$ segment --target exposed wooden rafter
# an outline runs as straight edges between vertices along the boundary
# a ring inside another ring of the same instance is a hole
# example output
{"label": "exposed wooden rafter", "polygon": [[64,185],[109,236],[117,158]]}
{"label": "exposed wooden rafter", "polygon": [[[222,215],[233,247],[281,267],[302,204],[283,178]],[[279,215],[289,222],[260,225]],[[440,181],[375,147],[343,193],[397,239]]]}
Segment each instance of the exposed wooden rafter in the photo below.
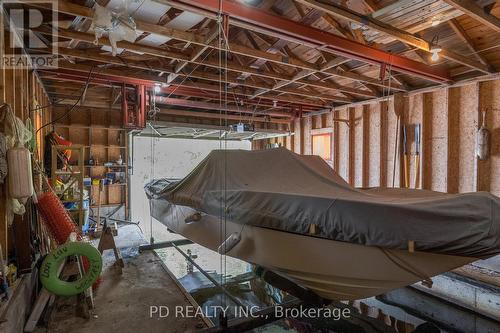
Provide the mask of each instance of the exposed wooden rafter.
{"label": "exposed wooden rafter", "polygon": [[[160,108],[159,114],[175,116],[190,117],[210,119],[219,119],[243,121],[248,121],[281,124],[290,124],[290,119],[276,118],[268,116],[246,116],[230,114],[221,114],[217,112],[204,112],[192,109],[190,110],[185,110],[169,108]],[[86,102],[80,105],[80,107],[88,107],[94,109],[109,110],[109,106],[103,101],[94,101],[92,102]],[[73,105],[77,101],[73,98],[67,98],[59,101],[58,105]],[[116,105],[114,108],[119,109]]]}
{"label": "exposed wooden rafter", "polygon": [[[125,78],[143,82],[149,85],[153,85],[160,82],[158,80],[158,76],[146,74],[131,74],[122,69],[100,69],[95,71],[94,77],[98,78],[100,74],[117,77],[117,81],[120,78]],[[310,94],[302,90],[286,88],[284,88],[279,91],[293,95],[298,96],[306,99],[304,100],[290,96],[280,98],[272,96],[265,96],[268,98],[301,104],[302,103],[314,103],[307,100],[307,99],[316,100],[319,98],[332,101],[337,98],[326,95],[316,95]],[[52,77],[58,77],[58,70],[69,70],[87,73],[91,70],[91,66],[85,65],[59,64],[58,69],[56,70],[46,69],[46,71],[53,72]],[[200,79],[210,81],[216,81],[219,77],[219,75],[203,72],[202,73],[194,72],[189,74]],[[268,86],[261,84],[257,84],[249,81],[245,86],[255,89],[267,88]],[[232,76],[224,80],[228,83],[237,82],[236,77]],[[324,107],[329,107],[328,103],[315,103],[316,105]],[[220,91],[220,86],[214,86],[215,90]],[[201,86],[198,83],[194,86]],[[189,84],[184,86],[190,86]]]}
{"label": "exposed wooden rafter", "polygon": [[448,22],[450,26],[458,37],[465,42],[465,43],[468,48],[479,61],[490,68],[490,70],[494,71],[493,67],[489,64],[487,60],[479,53],[477,51],[474,46],[473,42],[466,32],[460,24],[456,19],[453,19],[449,21]]}
{"label": "exposed wooden rafter", "polygon": [[156,103],[163,105],[172,105],[189,108],[198,109],[204,109],[217,110],[247,114],[266,115],[270,116],[279,117],[291,118],[293,116],[289,113],[281,112],[273,110],[266,111],[259,109],[251,109],[246,107],[240,106],[230,106],[220,105],[220,103],[211,103],[196,101],[187,100],[178,98],[156,96]]}
{"label": "exposed wooden rafter", "polygon": [[[240,87],[236,87],[229,90],[230,97],[228,104],[236,103],[240,105],[272,108],[276,110],[302,110],[306,112],[317,110],[319,108],[325,108],[325,104],[318,100],[288,96],[282,96],[278,95],[270,96],[264,96],[257,101],[248,100],[253,92],[252,90]],[[73,96],[81,91],[82,87],[87,82],[87,77],[84,71],[76,71],[65,68],[57,71],[51,70],[41,70],[39,74],[50,91],[68,93]],[[180,84],[159,88],[162,94],[187,97],[199,98],[207,101],[212,100],[216,102],[220,100],[220,85],[204,83],[200,81],[195,83],[189,81],[185,81]],[[121,88],[123,83],[138,84],[144,84],[152,86],[155,82],[152,76],[147,76],[123,72],[121,77],[117,76],[117,71],[104,71],[101,69],[95,69],[91,82],[88,86],[105,87],[109,88],[116,87]]]}
{"label": "exposed wooden rafter", "polygon": [[488,13],[482,8],[473,1],[469,0],[443,0],[443,1],[465,13],[467,15],[477,20],[486,26],[487,26],[495,31],[500,32],[500,19]]}
{"label": "exposed wooden rafter", "polygon": [[[274,54],[237,44],[230,42],[230,52],[236,54],[249,57],[266,62],[272,62],[281,65],[294,67],[300,70],[305,69],[313,71],[322,70],[313,64],[301,60],[295,57],[285,57],[280,54]],[[198,34],[182,31],[159,25],[144,22],[137,20],[137,28],[141,30],[190,43],[197,45],[204,49],[208,47],[213,48],[217,48],[217,44],[211,44],[207,43],[207,38]],[[353,73],[346,73],[333,69],[329,71],[325,71],[325,73],[336,77],[363,82],[383,87],[387,86],[387,82],[379,80],[359,74]],[[63,1],[61,1],[57,8],[60,12],[72,15],[76,15],[92,19],[93,13],[92,9]],[[181,63],[190,62],[195,63],[198,58],[193,55],[190,57],[184,56],[178,60],[174,54],[170,53],[174,59],[181,61]],[[67,36],[71,33],[79,33],[67,30],[58,34],[62,37]],[[394,85],[392,89],[403,91],[407,89],[404,86]],[[141,52],[141,45],[137,44],[137,50],[134,46],[134,51]],[[163,55],[168,55],[164,49]]]}
{"label": "exposed wooden rafter", "polygon": [[[345,62],[345,58],[337,57],[337,58],[327,61],[327,63],[320,66],[319,71],[304,69],[296,73],[290,80],[278,82],[275,84],[271,90],[262,89],[256,92],[253,97],[257,97],[267,92],[281,88],[292,83],[294,83],[306,78],[311,75],[317,76],[323,74],[326,70],[332,69],[341,64]],[[301,18],[300,23],[309,25],[313,23],[312,20],[317,17],[323,17],[329,14],[324,15],[319,11],[315,9],[310,10],[307,14],[304,12],[298,3],[294,2],[295,7]],[[358,89],[343,89],[342,92],[349,94],[358,94],[360,90]],[[319,52],[325,57],[326,56],[323,52]],[[340,88],[340,85],[333,83],[335,85]],[[289,55],[293,52],[288,52]],[[378,96],[375,93],[374,96]],[[370,90],[372,93],[374,92]]]}
{"label": "exposed wooden rafter", "polygon": [[240,115],[233,115],[216,113],[195,111],[187,110],[171,109],[164,109],[160,108],[159,114],[178,116],[184,116],[200,118],[223,119],[228,120],[245,121],[264,122],[268,123],[287,124],[291,123],[289,119],[281,119],[273,118],[265,116],[257,116],[249,117],[251,116],[244,117]]}
{"label": "exposed wooden rafter", "polygon": [[[219,68],[220,65],[218,61],[207,59],[201,60],[193,59],[182,53],[169,51],[156,47],[127,42],[119,42],[117,45],[121,48],[136,52],[139,52],[168,59],[174,59],[182,61],[187,61],[197,65],[203,65],[215,68]],[[59,54],[67,56],[72,56],[90,60],[112,63],[117,65],[133,67],[148,70],[156,70],[162,72],[172,72],[172,69],[157,67],[153,68],[142,61],[127,60],[115,57],[103,55],[90,51],[83,51],[64,48],[60,48]],[[290,81],[293,77],[273,72],[258,70],[248,66],[242,66],[233,62],[228,62],[227,66],[228,70],[241,73],[246,73],[258,76],[279,80]],[[318,81],[306,80],[294,80],[299,83],[318,88],[328,89],[336,91],[344,91],[366,97],[375,97],[372,92],[340,86]],[[309,68],[310,72],[323,71],[329,74],[347,78],[355,78],[375,84],[380,85],[384,84],[376,80],[353,73],[349,74],[345,74],[339,71],[326,71],[328,66],[317,67],[312,64]],[[87,33],[78,32],[61,29],[57,36],[89,42],[94,41],[94,36]],[[106,38],[99,38],[99,45],[111,45],[110,41]],[[50,30],[37,29],[38,32],[52,34]],[[239,78],[235,84],[241,84],[246,81]],[[176,76],[183,73],[175,71]],[[398,90],[403,89],[400,87],[394,87]]]}
{"label": "exposed wooden rafter", "polygon": [[362,0],[363,2],[363,3],[370,13],[373,12],[381,8],[380,7],[374,0]]}
{"label": "exposed wooden rafter", "polygon": [[[425,66],[419,62],[362,44],[353,41],[289,19],[284,17],[270,14],[234,0],[225,0],[222,9],[223,13],[230,16],[232,25],[260,32],[278,38],[313,48],[321,48],[333,54],[372,64],[391,63],[394,71],[410,74],[433,82],[444,83],[452,82],[447,70]],[[167,4],[182,4],[185,9],[211,17],[219,11],[220,3],[216,0],[178,0],[174,1],[158,0],[159,2]]]}
{"label": "exposed wooden rafter", "polygon": [[[325,3],[315,0],[295,0],[299,2],[314,8],[322,10],[330,14],[367,27],[388,35],[404,43],[418,48],[427,52],[429,52],[432,44],[421,38],[372,18],[368,16],[364,16],[349,9],[332,3]],[[448,59],[469,67],[473,68],[484,73],[492,73],[491,69],[481,63],[476,62],[464,56],[457,54],[451,50],[443,49],[440,54],[444,57]]]}
{"label": "exposed wooden rafter", "polygon": [[214,26],[209,33],[205,40],[205,45],[203,46],[198,45],[192,53],[190,57],[189,61],[182,61],[177,64],[175,68],[173,73],[169,74],[167,78],[167,83],[172,83],[179,74],[179,72],[189,64],[189,62],[193,62],[200,58],[203,53],[209,48],[209,44],[217,38],[219,34],[218,27],[219,26],[215,25]]}
{"label": "exposed wooden rafter", "polygon": [[[92,22],[94,14],[91,1],[61,0],[56,8],[59,12],[58,19],[62,20],[57,32],[59,52],[59,69],[40,68],[40,73],[54,98],[70,99],[81,90],[89,70],[93,66],[92,81],[80,104],[95,101],[112,108],[119,106],[120,90],[119,76],[144,84],[150,89],[162,85],[159,95],[177,99],[173,111],[211,110],[217,107],[221,89],[228,89],[227,114],[273,111],[263,117],[294,117],[298,114],[349,104],[362,103],[384,95],[389,85],[391,92],[406,92],[436,84],[450,84],[454,81],[495,72],[498,59],[492,50],[495,36],[484,36],[485,26],[467,18],[451,19],[462,14],[447,3],[473,3],[486,15],[499,19],[488,13],[494,0],[457,0],[395,1],[363,0],[359,4],[343,1],[316,0],[260,1],[253,4],[239,0],[153,0],[160,4],[159,19],[150,20],[143,10],[133,13],[140,36],[133,42],[118,42],[119,54],[113,57],[109,52],[110,40],[104,36],[94,44],[95,35],[85,27]],[[47,16],[39,27],[31,29],[46,43],[56,34]],[[439,60],[429,60],[432,35],[439,35],[440,46],[444,49]],[[226,43],[217,42],[219,35],[218,9],[223,11],[224,27],[232,26]],[[44,7],[43,3],[19,0],[29,6]],[[227,59],[222,63],[218,57],[227,45]],[[96,83],[107,86],[99,97],[99,88],[89,89]],[[115,78],[108,82],[101,75]],[[498,16],[498,5],[492,12]],[[166,23],[181,15],[178,21]],[[110,0],[96,0],[105,4]],[[62,82],[71,82],[68,88]],[[194,12],[205,17],[193,16]],[[415,28],[424,25],[419,31]]]}

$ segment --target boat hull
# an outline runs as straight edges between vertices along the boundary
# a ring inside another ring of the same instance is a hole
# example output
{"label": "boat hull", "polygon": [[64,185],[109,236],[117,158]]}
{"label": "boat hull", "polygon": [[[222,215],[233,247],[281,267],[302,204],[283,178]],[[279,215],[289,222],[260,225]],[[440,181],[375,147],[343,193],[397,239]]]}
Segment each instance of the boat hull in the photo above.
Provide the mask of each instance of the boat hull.
{"label": "boat hull", "polygon": [[379,295],[391,290],[406,286],[475,261],[477,258],[418,252],[410,252],[402,250],[391,250],[319,238],[248,225],[244,226],[228,220],[223,225],[226,230],[222,231],[220,219],[214,216],[202,214],[201,220],[185,224],[185,218],[196,212],[190,207],[174,205],[162,200],[153,200],[153,215],[170,229],[196,243],[215,251],[232,232],[241,232],[241,241],[227,253],[227,255],[264,267],[285,277],[327,299],[344,300],[355,300]]}

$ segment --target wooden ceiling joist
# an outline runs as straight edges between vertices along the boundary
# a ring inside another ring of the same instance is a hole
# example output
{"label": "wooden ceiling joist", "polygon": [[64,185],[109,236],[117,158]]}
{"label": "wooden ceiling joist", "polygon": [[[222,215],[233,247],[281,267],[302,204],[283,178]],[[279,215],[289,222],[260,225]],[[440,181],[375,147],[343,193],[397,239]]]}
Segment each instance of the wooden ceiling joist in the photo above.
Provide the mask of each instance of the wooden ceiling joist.
{"label": "wooden ceiling joist", "polygon": [[[224,81],[228,83],[244,86],[255,89],[265,89],[270,90],[272,86],[263,82],[257,82],[250,80],[241,81],[234,75],[219,75],[200,70],[196,70],[182,71],[177,73],[179,76],[188,77],[216,82]],[[62,54],[69,55],[83,59],[97,61],[106,64],[113,64],[121,67],[138,68],[149,72],[153,69],[140,61],[129,62],[125,64],[118,58],[106,55],[100,55],[90,52],[61,48],[60,53]],[[292,88],[282,88],[275,91],[310,98],[321,98],[333,102],[341,102],[339,103],[353,102],[348,98],[326,94],[312,94],[300,89]],[[70,69],[78,69],[78,65],[59,64],[59,68]],[[154,82],[159,84],[163,83],[161,77],[149,75],[150,78],[154,78]],[[318,85],[324,87],[330,87],[330,85],[319,82]],[[169,70],[162,68],[160,71],[165,72]],[[83,68],[89,68],[87,65]]]}
{"label": "wooden ceiling joist", "polygon": [[279,119],[267,117],[257,116],[250,116],[232,115],[221,113],[204,112],[196,111],[183,110],[173,109],[160,109],[159,115],[183,116],[201,118],[217,119],[232,120],[250,122],[261,122],[283,124],[290,124],[290,120],[284,119]]}
{"label": "wooden ceiling joist", "polygon": [[290,113],[280,112],[273,110],[265,111],[257,108],[251,109],[241,106],[228,106],[220,105],[220,103],[209,103],[197,101],[188,100],[176,98],[157,96],[156,99],[156,103],[163,105],[172,105],[196,109],[201,109],[218,110],[246,114],[265,115],[269,116],[291,118],[292,116]]}
{"label": "wooden ceiling joist", "polygon": [[[271,90],[273,86],[263,82],[256,82],[256,80],[248,80],[240,81],[236,75],[221,75],[199,70],[191,71],[182,72],[183,75],[214,82],[223,82],[236,85],[244,86],[255,89],[264,89]],[[295,88],[288,88],[284,87],[279,89],[275,89],[276,92],[311,98],[319,98],[327,101],[334,102],[345,103],[351,101],[349,98],[322,93],[311,93],[306,90]]]}
{"label": "wooden ceiling joist", "polygon": [[[247,66],[242,66],[233,62],[227,62],[227,69],[239,73],[246,73],[262,77],[286,81],[291,81],[310,86],[337,91],[341,91],[365,97],[378,97],[368,90],[355,89],[338,85],[329,84],[325,82],[302,79],[303,80],[296,80],[291,76],[268,71],[260,70]],[[127,60],[123,58],[104,55],[91,51],[70,49],[61,47],[59,50],[59,55],[72,56],[78,58],[97,61],[147,70],[153,70],[161,72],[175,73],[176,77],[183,74],[175,70],[149,66],[143,61],[139,61]],[[117,46],[134,52],[138,52],[163,58],[170,60],[174,59],[200,65],[207,66],[218,69],[220,65],[218,61],[207,59],[201,59],[191,57],[179,52],[168,51],[157,47],[142,45],[123,41],[117,43]],[[336,76],[356,79],[361,78],[365,81],[373,84],[385,86],[381,81],[366,77],[353,73],[344,73],[336,70],[328,71],[326,69],[310,66],[315,69],[310,72],[324,71],[326,73]],[[61,29],[57,35],[61,37],[84,41],[89,43],[94,41],[94,37],[92,34]],[[107,46],[111,45],[109,39],[103,37],[98,40],[98,44]],[[36,31],[45,34],[52,34],[51,31],[44,29],[36,29]],[[346,98],[338,97],[336,101],[343,102],[353,101]],[[396,85],[394,89],[397,90],[403,89]]]}
{"label": "wooden ceiling joist", "polygon": [[[388,52],[368,46],[310,26],[304,25],[284,17],[274,15],[233,0],[227,0],[223,2],[222,11],[231,18],[230,23],[234,26],[259,32],[294,43],[315,49],[320,48],[328,52],[351,59],[377,65],[385,63],[391,63],[394,71],[416,76],[429,81],[441,83],[448,83],[452,81],[447,70],[427,66],[419,62]],[[157,0],[162,3],[182,3],[187,10],[194,11],[202,9],[200,13],[211,12],[216,14],[219,10],[219,0],[179,0],[175,1]],[[211,17],[212,15],[204,14]]]}
{"label": "wooden ceiling joist", "polygon": [[196,46],[191,56],[189,61],[182,61],[177,64],[174,70],[174,72],[169,74],[167,78],[167,83],[173,82],[177,77],[180,71],[190,63],[195,61],[209,48],[209,44],[217,38],[219,34],[218,27],[216,24],[213,29],[209,33],[205,40],[206,45],[202,46]]}
{"label": "wooden ceiling joist", "polygon": [[[432,45],[424,37],[423,29],[417,36],[407,25],[392,24],[398,17],[390,19],[388,15],[401,15],[400,10],[417,17],[419,12],[411,13],[412,8],[426,8],[426,25],[430,22],[427,17],[444,6],[457,17],[461,11],[498,32],[500,20],[481,7],[495,0],[458,0],[430,1],[432,5],[406,0],[412,7],[405,7],[397,1],[389,3],[364,0],[365,8],[346,2],[339,3],[326,0],[296,0],[281,2],[266,0],[254,5],[238,0],[226,0],[222,2],[222,10],[232,28],[227,31],[227,43],[219,43],[218,0],[153,0],[172,7],[167,13],[189,17],[194,13],[205,16],[187,31],[170,28],[162,18],[157,22],[141,21],[139,12],[135,18],[138,30],[144,33],[133,42],[120,41],[117,46],[124,51],[114,58],[107,49],[111,44],[108,38],[102,38],[94,45],[95,36],[88,29],[95,13],[87,1],[83,7],[74,0],[63,0],[58,2],[59,19],[67,19],[68,15],[76,17],[71,25],[63,23],[57,33],[59,40],[59,70],[41,69],[40,74],[54,98],[70,99],[81,94],[90,68],[94,68],[92,82],[84,93],[83,104],[91,100],[112,107],[118,107],[119,77],[132,80],[128,84],[162,85],[160,94],[176,100],[176,112],[192,112],[192,109],[210,110],[219,105],[221,87],[230,91],[227,108],[216,113],[207,111],[207,117],[218,116],[220,112],[249,114],[260,113],[265,115],[262,119],[273,117],[292,117],[297,114],[378,97],[387,90],[404,92],[427,86],[432,83],[447,84],[465,77],[458,72],[470,72],[470,77],[496,72],[497,59],[490,51],[492,36],[480,40],[478,36],[485,28],[475,22],[471,28],[470,20],[443,18],[444,26],[433,26],[424,36],[440,34],[441,57],[450,60],[430,61],[429,51]],[[46,19],[44,24],[33,30],[46,35],[55,35]],[[143,38],[151,35],[165,36],[163,45],[160,38],[151,44]],[[91,88],[96,85],[107,86],[102,98]],[[217,56],[227,46],[228,58],[222,65]],[[459,49],[463,54],[456,54],[454,48],[460,39],[464,47]],[[25,0],[27,6],[45,6]],[[86,25],[80,29],[75,23],[83,20]],[[60,82],[72,82],[67,88]],[[389,13],[385,16],[378,16],[381,11]],[[498,14],[497,7],[492,11]],[[392,69],[383,71],[386,66]]]}
{"label": "wooden ceiling joist", "polygon": [[492,71],[494,71],[493,67],[489,64],[487,60],[479,53],[477,51],[474,46],[473,42],[467,33],[456,19],[453,19],[448,21],[449,24],[452,29],[459,38],[464,41],[467,47],[478,60],[483,64],[488,67]]}
{"label": "wooden ceiling joist", "polygon": [[[232,120],[241,121],[259,122],[281,124],[290,124],[290,119],[274,118],[267,116],[247,116],[223,113],[215,112],[205,112],[194,110],[166,109],[160,108],[159,114],[175,116],[192,117],[198,118]],[[106,102],[88,101],[77,106],[81,108],[92,108],[93,110],[108,111],[110,106],[105,103]],[[66,98],[68,99],[61,100],[58,105],[63,106],[72,106],[76,103],[77,99]],[[119,109],[119,106],[114,106],[113,109]]]}
{"label": "wooden ceiling joist", "polygon": [[[315,10],[311,10],[306,14],[302,16],[300,22],[303,24],[307,24],[309,25],[313,23],[317,20],[322,16],[322,12]],[[267,48],[266,52],[272,53],[274,54],[279,52],[289,43],[283,39],[278,39]],[[256,68],[260,68],[266,63],[266,59],[261,58],[254,61],[250,66]],[[281,82],[276,85],[287,85],[283,82]],[[300,79],[309,76],[305,75],[300,77]],[[265,90],[261,90],[262,93],[267,91]],[[303,73],[308,70],[303,70],[302,73]]]}
{"label": "wooden ceiling joist", "polygon": [[[388,81],[379,80],[361,74],[338,71],[334,69],[328,70],[322,69],[313,64],[306,62],[294,57],[285,57],[280,54],[274,54],[247,47],[234,43],[229,43],[230,53],[235,53],[241,55],[272,62],[280,65],[287,66],[314,71],[322,71],[335,77],[358,81],[375,85],[386,88],[388,85]],[[144,31],[179,40],[189,43],[201,46],[202,49],[218,47],[216,43],[209,44],[206,37],[197,34],[137,20],[137,28]],[[93,10],[89,8],[64,1],[60,1],[57,7],[57,11],[67,14],[84,17],[92,19],[93,15]],[[163,55],[165,56],[169,55],[183,63],[193,60],[193,57],[176,55],[173,51],[169,53],[164,50]],[[78,32],[66,30],[59,33],[60,37],[74,38],[78,37],[82,38],[83,35],[77,35]],[[406,88],[400,85],[391,84],[392,89],[405,92]],[[140,45],[133,50],[142,53],[140,44],[133,45]],[[90,42],[88,36],[82,40]],[[304,84],[308,82],[298,82]],[[33,5],[30,1],[28,4]],[[94,38],[92,34],[92,42]]]}
{"label": "wooden ceiling joist", "polygon": [[473,1],[469,0],[442,0],[450,5],[463,12],[467,15],[477,20],[486,26],[492,29],[497,32],[500,32],[500,19],[488,13],[482,8]]}
{"label": "wooden ceiling joist", "polygon": [[[375,30],[388,35],[404,43],[418,48],[424,51],[429,52],[431,48],[431,44],[425,40],[421,38],[372,18],[369,16],[364,16],[349,9],[332,3],[325,3],[315,0],[295,0],[312,8],[320,9],[332,15]],[[487,74],[492,73],[492,70],[487,66],[469,59],[469,58],[456,53],[450,50],[443,49],[440,53],[443,57],[466,66],[470,67]]]}
{"label": "wooden ceiling joist", "polygon": [[[93,71],[92,82],[98,81],[103,84],[116,82],[120,83],[125,81],[129,81],[135,84],[145,84],[151,86],[158,82],[158,77],[153,75],[141,74],[137,73],[133,74],[129,74],[125,71],[121,70],[105,69],[100,68]],[[84,65],[60,64],[58,70],[50,69],[40,69],[42,78],[47,77],[54,79],[78,82],[85,82],[87,73],[91,70],[92,66]],[[274,101],[275,100],[280,102],[302,104],[316,106],[320,108],[330,107],[328,105],[321,102],[316,98],[299,98],[291,96],[270,95],[261,97]],[[216,92],[220,92],[220,85],[210,85],[199,82],[195,83],[185,82],[180,86],[201,88]],[[236,88],[230,90],[230,94],[245,95],[249,97],[253,94],[241,89]],[[113,80],[109,82],[108,77],[113,78]],[[78,73],[78,75],[74,75],[70,73]]]}
{"label": "wooden ceiling joist", "polygon": [[[280,102],[286,105],[302,108],[305,110],[308,110],[316,108],[323,108],[328,106],[323,102],[317,99],[309,99],[301,98],[293,96],[273,95],[266,95],[262,96],[262,103],[266,103],[266,101],[273,103],[275,101]],[[196,88],[211,92],[220,93],[220,86],[201,82],[183,82],[182,87]],[[253,91],[244,87],[234,87],[229,90],[231,95],[243,98],[249,98],[253,95]]]}
{"label": "wooden ceiling joist", "polygon": [[[282,96],[276,95],[268,97],[264,96],[255,104],[258,106],[264,106],[271,107],[276,101],[278,107],[299,110],[303,109],[303,113],[320,109],[327,107],[323,103],[317,100],[298,98],[291,96]],[[185,82],[179,86],[162,87],[161,92],[167,94],[173,94],[192,97],[200,97],[200,94],[208,93],[216,94],[220,94],[220,86],[208,84],[200,82],[195,83],[189,82]],[[64,75],[59,72],[42,70],[39,75],[48,86],[60,84],[61,83],[80,84],[80,89],[85,84],[86,80],[84,72],[78,72],[79,76],[69,75]],[[253,103],[247,99],[252,95],[247,89],[242,89],[238,87],[230,89],[231,99],[244,103],[244,105]],[[101,79],[99,74],[93,75],[91,84],[95,84],[97,79],[99,85],[103,86],[112,87],[119,84],[115,81],[112,82],[107,80]],[[212,99],[217,101],[219,97],[210,94],[206,99]],[[127,76],[124,79],[137,79],[137,77]],[[140,81],[143,83],[147,83],[147,81]]]}

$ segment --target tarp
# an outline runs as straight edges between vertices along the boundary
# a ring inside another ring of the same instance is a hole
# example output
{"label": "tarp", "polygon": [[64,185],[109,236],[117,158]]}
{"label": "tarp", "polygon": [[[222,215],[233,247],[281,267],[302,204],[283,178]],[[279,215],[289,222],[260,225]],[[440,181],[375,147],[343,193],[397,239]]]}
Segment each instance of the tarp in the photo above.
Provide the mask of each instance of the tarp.
{"label": "tarp", "polygon": [[[416,250],[446,254],[484,258],[500,253],[500,199],[487,192],[448,194],[424,190],[389,188],[355,189],[345,181],[320,157],[299,155],[284,148],[254,151],[234,150],[214,150],[185,178],[177,182],[153,182],[146,186],[146,192],[149,198],[155,200],[166,200],[171,203],[190,207],[207,214],[219,216],[225,212],[226,218],[238,223],[308,235],[312,223],[317,229],[315,236],[334,240],[393,249],[408,249],[409,241],[413,241]],[[152,215],[161,215],[153,210]]]}

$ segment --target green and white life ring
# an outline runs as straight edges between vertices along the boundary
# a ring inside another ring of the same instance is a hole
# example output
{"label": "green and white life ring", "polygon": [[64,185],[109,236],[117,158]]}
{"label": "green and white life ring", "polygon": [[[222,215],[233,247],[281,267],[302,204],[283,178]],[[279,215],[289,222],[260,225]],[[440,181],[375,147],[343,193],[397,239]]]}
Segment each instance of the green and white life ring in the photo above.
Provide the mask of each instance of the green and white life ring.
{"label": "green and white life ring", "polygon": [[[88,243],[82,242],[69,242],[62,245],[50,253],[44,260],[41,266],[40,273],[41,284],[50,292],[59,296],[71,296],[79,294],[83,292],[93,284],[101,274],[102,266],[102,258],[100,253],[95,247]],[[60,279],[58,275],[58,271],[61,264],[67,257],[72,255],[78,255],[87,258],[90,265],[80,279],[71,282],[67,282]]]}

